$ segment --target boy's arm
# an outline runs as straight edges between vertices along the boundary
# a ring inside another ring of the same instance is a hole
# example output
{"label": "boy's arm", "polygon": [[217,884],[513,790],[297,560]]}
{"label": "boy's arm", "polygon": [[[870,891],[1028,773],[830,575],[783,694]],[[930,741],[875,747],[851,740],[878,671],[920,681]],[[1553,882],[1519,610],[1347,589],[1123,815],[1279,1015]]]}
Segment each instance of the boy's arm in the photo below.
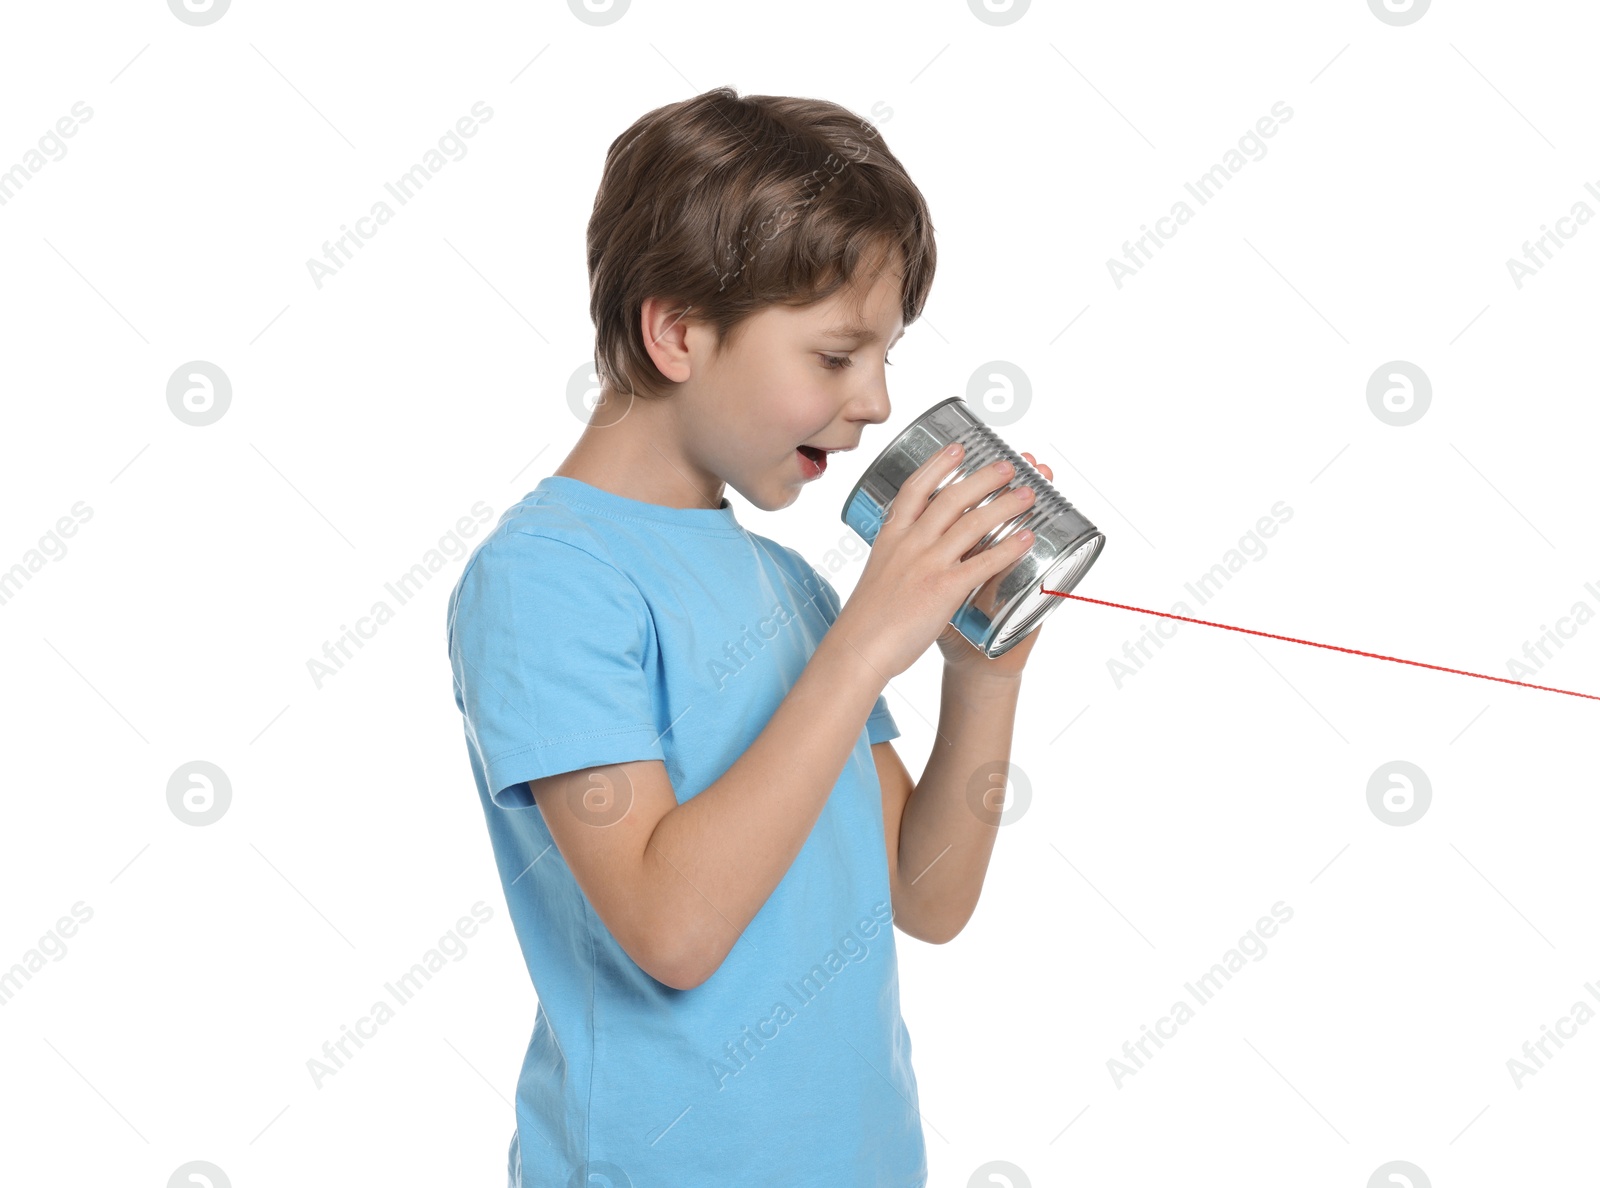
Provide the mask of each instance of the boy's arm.
{"label": "boy's arm", "polygon": [[[1015,712],[1023,669],[1042,632],[1038,624],[997,658],[985,658],[949,624],[936,640],[945,659],[940,716],[934,746],[921,780],[914,786],[888,741],[872,746],[884,797],[885,829],[895,923],[912,936],[945,944],[962,930],[976,907],[1004,808]],[[1052,468],[1025,451],[1021,456],[1048,480],[1054,479]]]}
{"label": "boy's arm", "polygon": [[1020,676],[996,676],[945,668],[940,715],[933,751],[916,786],[889,741],[872,746],[883,797],[886,842],[895,924],[911,936],[932,943],[947,943],[963,929],[976,907],[1004,807],[1007,775]]}
{"label": "boy's arm", "polygon": [[[820,815],[887,681],[838,630],[829,631],[757,739],[717,780],[679,805],[660,759],[585,768],[528,782],[531,791],[559,850],[591,905],[622,948],[653,978],[677,989],[693,989],[716,971],[791,866]],[[709,703],[691,712],[717,713]]]}

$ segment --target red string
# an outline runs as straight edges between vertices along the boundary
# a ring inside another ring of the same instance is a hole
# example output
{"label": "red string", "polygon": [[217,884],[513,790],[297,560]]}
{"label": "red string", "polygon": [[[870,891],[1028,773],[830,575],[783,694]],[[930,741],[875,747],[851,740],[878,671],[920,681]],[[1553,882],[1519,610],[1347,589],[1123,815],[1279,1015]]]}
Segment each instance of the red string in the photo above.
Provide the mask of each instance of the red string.
{"label": "red string", "polygon": [[1082,596],[1061,591],[1047,590],[1041,585],[1041,593],[1119,608],[1146,614],[1175,619],[1338,651],[1447,672],[1590,699],[1600,700],[1599,696],[1565,690],[1424,663],[1265,632],[1171,614]]}

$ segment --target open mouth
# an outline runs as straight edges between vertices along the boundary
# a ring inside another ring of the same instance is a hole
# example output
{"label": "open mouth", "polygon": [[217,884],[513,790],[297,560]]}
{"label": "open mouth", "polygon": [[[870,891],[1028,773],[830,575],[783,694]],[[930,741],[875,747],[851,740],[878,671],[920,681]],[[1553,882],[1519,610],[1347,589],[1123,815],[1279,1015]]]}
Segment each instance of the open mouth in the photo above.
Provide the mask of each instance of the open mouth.
{"label": "open mouth", "polygon": [[825,472],[827,463],[827,454],[823,451],[811,446],[801,445],[797,450],[802,459],[802,466],[808,477],[817,477]]}

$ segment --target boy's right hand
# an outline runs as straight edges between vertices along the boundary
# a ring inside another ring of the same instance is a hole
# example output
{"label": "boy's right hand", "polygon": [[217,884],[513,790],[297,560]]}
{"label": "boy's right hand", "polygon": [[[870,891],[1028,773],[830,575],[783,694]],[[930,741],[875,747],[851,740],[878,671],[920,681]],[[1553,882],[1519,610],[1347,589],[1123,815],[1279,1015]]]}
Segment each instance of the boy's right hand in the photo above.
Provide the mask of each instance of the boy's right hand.
{"label": "boy's right hand", "polygon": [[1000,495],[980,509],[968,511],[993,490],[1013,479],[1011,464],[998,461],[948,484],[930,499],[939,482],[959,466],[964,455],[942,451],[927,460],[906,479],[890,505],[859,580],[833,625],[886,681],[908,669],[935,640],[970,593],[1018,560],[1032,544],[1033,537],[1016,530],[964,561],[960,558],[990,531],[1033,505],[1033,490],[1025,484]]}

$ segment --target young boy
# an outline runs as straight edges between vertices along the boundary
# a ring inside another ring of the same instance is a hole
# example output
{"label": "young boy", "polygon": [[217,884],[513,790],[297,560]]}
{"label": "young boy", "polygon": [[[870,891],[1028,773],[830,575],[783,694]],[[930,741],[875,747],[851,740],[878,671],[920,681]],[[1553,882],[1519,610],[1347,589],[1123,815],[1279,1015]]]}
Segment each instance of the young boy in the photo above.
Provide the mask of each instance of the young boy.
{"label": "young boy", "polygon": [[[1020,676],[1037,629],[997,660],[986,659],[947,623],[971,591],[1017,560],[1032,538],[1016,531],[963,560],[985,534],[1030,506],[1016,491],[974,507],[1010,477],[997,465],[957,478],[958,455],[933,457],[903,484],[848,603],[798,552],[740,526],[724,489],[769,512],[790,505],[819,470],[817,454],[854,448],[890,415],[884,353],[922,311],[935,265],[933,230],[923,197],[871,127],[834,103],[717,90],[649,112],[611,144],[587,235],[601,400],[565,462],[504,516],[471,556],[449,601],[448,646],[470,759],[514,927],[538,996],[535,1024],[517,1087],[511,1185],[682,1188],[740,1186],[921,1188],[928,1179],[909,1035],[900,1014],[894,927],[931,944],[953,939],[974,911],[1000,818]],[[946,661],[936,747],[915,786],[889,741],[899,733],[882,691],[937,639]]]}

